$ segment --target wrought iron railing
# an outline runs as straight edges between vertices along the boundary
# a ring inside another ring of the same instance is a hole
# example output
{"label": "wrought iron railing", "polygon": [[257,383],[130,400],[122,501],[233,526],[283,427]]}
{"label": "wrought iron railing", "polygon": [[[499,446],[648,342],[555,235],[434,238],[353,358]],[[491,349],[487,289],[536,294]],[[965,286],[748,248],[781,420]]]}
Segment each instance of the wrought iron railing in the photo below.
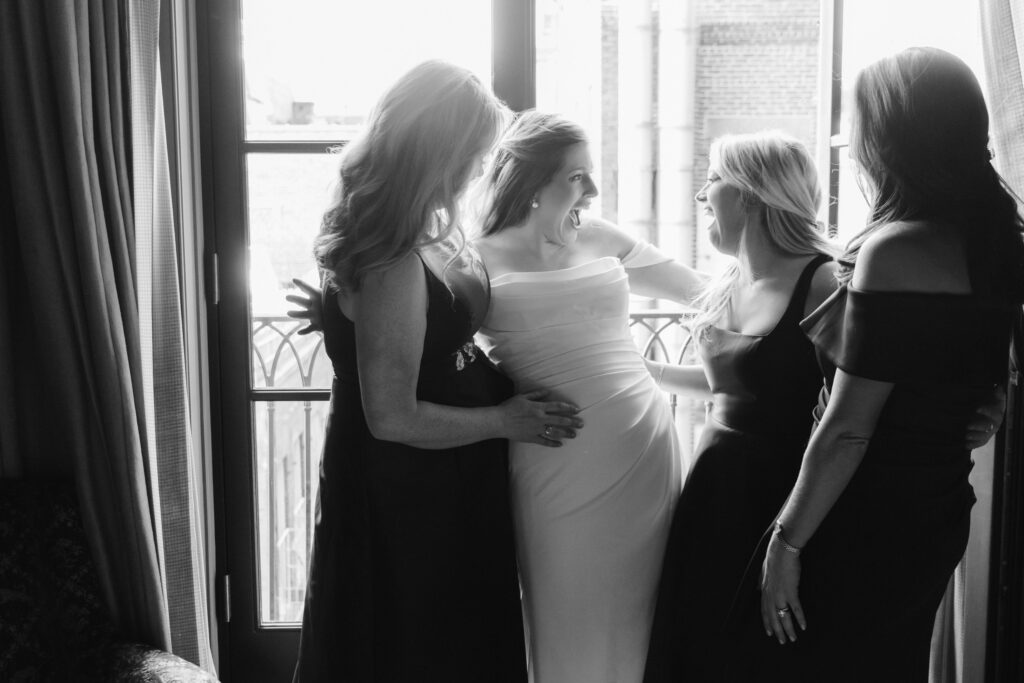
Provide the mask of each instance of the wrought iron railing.
{"label": "wrought iron railing", "polygon": [[[320,334],[298,335],[304,323],[285,316],[260,316],[253,319],[251,360],[253,386],[250,395],[256,432],[255,439],[261,620],[265,624],[283,625],[300,622],[305,589],[307,560],[312,539],[320,455],[326,421],[332,372]],[[644,357],[678,363],[696,362],[689,326],[693,316],[686,311],[654,309],[630,313],[630,328]],[[688,461],[704,418],[703,406],[670,394],[669,399],[680,435],[684,459]]]}

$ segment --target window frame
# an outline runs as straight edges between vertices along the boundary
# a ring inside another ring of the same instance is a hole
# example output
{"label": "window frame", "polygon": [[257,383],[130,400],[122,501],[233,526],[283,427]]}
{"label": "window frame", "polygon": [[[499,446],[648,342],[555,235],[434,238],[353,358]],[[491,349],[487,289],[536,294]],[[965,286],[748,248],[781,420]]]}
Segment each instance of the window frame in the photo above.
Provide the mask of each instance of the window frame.
{"label": "window frame", "polygon": [[[346,140],[286,141],[246,141],[241,40],[241,0],[221,0],[215,3],[196,3],[197,77],[203,224],[202,263],[206,284],[206,329],[209,353],[209,407],[217,538],[215,558],[220,669],[223,680],[290,680],[299,634],[297,626],[260,626],[258,610],[258,559],[255,553],[257,520],[252,408],[253,400],[328,400],[328,390],[250,389],[247,226],[245,159],[251,153],[290,154],[324,153]],[[1024,546],[1019,533],[1021,479],[1014,455],[1022,451],[1020,385],[1014,384],[1011,414],[997,443],[996,480],[1004,483],[994,489],[987,670],[987,680],[994,680],[996,656],[1009,662],[1022,641],[1019,574],[1005,569],[1024,566]],[[492,85],[497,95],[516,111],[535,106],[536,65],[535,0],[492,0]],[[827,222],[830,235],[836,235],[843,140],[839,140],[842,84],[843,0],[821,0],[822,16],[821,82],[818,157],[828,195]],[[1003,595],[1014,596],[1015,604],[1008,609],[999,602]]]}
{"label": "window frame", "polygon": [[[248,219],[246,201],[246,158],[252,154],[320,154],[345,144],[346,140],[247,141],[245,128],[244,73],[241,30],[242,0],[221,0],[216,3],[197,3],[196,12],[198,111],[202,181],[202,209],[205,227],[201,256],[207,284],[206,308],[209,354],[211,444],[215,455],[212,469],[218,520],[216,556],[219,669],[223,680],[291,680],[300,631],[297,625],[261,625],[259,611],[259,570],[253,402],[258,401],[329,401],[329,389],[271,389],[249,388],[251,328],[248,298]],[[514,110],[534,106],[534,0],[492,0],[492,88]]]}

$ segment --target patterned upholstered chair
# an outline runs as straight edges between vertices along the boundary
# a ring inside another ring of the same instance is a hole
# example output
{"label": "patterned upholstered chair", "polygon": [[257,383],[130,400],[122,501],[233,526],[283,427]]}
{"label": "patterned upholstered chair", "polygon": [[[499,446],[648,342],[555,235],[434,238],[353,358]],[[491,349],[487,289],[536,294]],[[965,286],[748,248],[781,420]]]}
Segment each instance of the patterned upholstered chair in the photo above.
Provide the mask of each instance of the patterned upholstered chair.
{"label": "patterned upholstered chair", "polygon": [[59,480],[36,481],[0,480],[0,681],[15,683],[45,682],[78,683],[216,683],[216,678],[184,659],[150,647],[119,640],[100,596],[98,581],[86,543],[72,482]]}

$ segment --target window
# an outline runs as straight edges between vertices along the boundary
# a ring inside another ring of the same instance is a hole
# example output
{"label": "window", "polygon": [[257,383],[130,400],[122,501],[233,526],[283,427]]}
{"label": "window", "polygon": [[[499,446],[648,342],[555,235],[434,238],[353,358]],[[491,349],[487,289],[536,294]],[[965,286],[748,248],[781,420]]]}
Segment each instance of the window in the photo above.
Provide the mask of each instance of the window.
{"label": "window", "polygon": [[383,86],[423,59],[438,58],[465,65],[490,83],[493,66],[491,4],[478,0],[342,2],[331,0],[226,0],[200,6],[199,39],[204,114],[203,144],[207,225],[213,227],[206,249],[217,291],[212,308],[219,433],[214,435],[223,457],[222,505],[218,568],[227,577],[220,591],[220,617],[230,617],[230,639],[223,640],[222,672],[236,680],[291,680],[302,610],[315,513],[319,464],[333,373],[319,335],[297,335],[301,324],[285,316],[293,276],[318,282],[311,251],[337,165],[336,151],[360,129]]}
{"label": "window", "polygon": [[880,58],[911,46],[933,46],[949,51],[964,60],[972,69],[984,88],[982,48],[980,33],[980,11],[976,3],[959,0],[902,0],[898,2],[883,0],[857,0],[853,2],[838,2],[841,21],[841,87],[838,117],[838,130],[832,141],[835,150],[833,172],[838,175],[838,182],[833,182],[833,193],[838,209],[834,214],[838,240],[844,244],[867,224],[868,206],[858,186],[854,166],[845,146],[849,129],[852,89],[856,75],[864,67]]}
{"label": "window", "polygon": [[301,621],[308,552],[311,542],[318,466],[332,373],[320,335],[298,336],[299,325],[285,315],[292,276],[318,282],[311,254],[338,157],[328,150],[351,138],[361,128],[382,87],[425,58],[440,58],[468,66],[487,82],[491,68],[489,4],[471,0],[449,0],[442,4],[416,2],[348,3],[314,0],[286,4],[264,0],[243,0],[241,9],[244,63],[246,192],[248,224],[250,310],[252,318],[251,379],[254,426],[260,599],[259,616],[262,625],[296,624]]}
{"label": "window", "polygon": [[[706,229],[710,219],[698,211],[694,196],[706,179],[708,150],[713,139],[725,134],[780,128],[805,142],[814,154],[828,127],[819,125],[821,103],[821,3],[817,0],[758,3],[703,0],[672,2],[653,0],[536,0],[536,102],[539,109],[559,112],[582,125],[588,134],[600,195],[592,204],[592,213],[605,217],[636,237],[655,243],[667,254],[707,272],[718,272],[728,260],[711,246]],[[691,455],[704,419],[704,404],[681,399],[675,411],[685,458]],[[684,342],[667,330],[671,346]],[[635,301],[639,309],[651,302]]]}
{"label": "window", "polygon": [[813,152],[824,132],[818,124],[822,9],[820,0],[791,0],[769,3],[722,2],[714,0],[667,2],[656,0],[537,0],[536,99],[539,108],[561,112],[584,126],[590,137],[601,196],[593,205],[602,215],[636,236],[652,241],[672,256],[712,273],[725,262],[706,239],[706,219],[697,212],[693,197],[706,178],[709,143],[719,135],[779,128],[804,141]]}
{"label": "window", "polygon": [[[513,107],[533,106],[561,113],[584,126],[590,138],[600,193],[591,209],[684,262],[714,273],[725,261],[711,246],[693,198],[706,177],[709,142],[723,134],[780,128],[804,141],[826,169],[832,153],[833,202],[842,238],[864,225],[864,206],[841,147],[828,145],[846,117],[846,91],[857,69],[876,57],[913,42],[940,45],[979,65],[973,4],[955,0],[857,0],[774,0],[770,2],[707,0],[465,0],[340,3],[333,0],[225,0],[201,5],[200,61],[205,67],[203,144],[207,224],[213,228],[206,252],[219,276],[219,299],[212,315],[216,354],[224,510],[218,566],[231,576],[231,640],[225,668],[237,680],[289,680],[303,603],[319,464],[332,372],[319,335],[298,336],[299,323],[285,317],[292,276],[316,282],[311,251],[338,158],[332,153],[358,130],[383,86],[423,58],[438,57],[470,67]],[[703,420],[700,407],[680,406],[678,418],[693,439]],[[839,53],[837,115],[833,124],[830,54]]]}

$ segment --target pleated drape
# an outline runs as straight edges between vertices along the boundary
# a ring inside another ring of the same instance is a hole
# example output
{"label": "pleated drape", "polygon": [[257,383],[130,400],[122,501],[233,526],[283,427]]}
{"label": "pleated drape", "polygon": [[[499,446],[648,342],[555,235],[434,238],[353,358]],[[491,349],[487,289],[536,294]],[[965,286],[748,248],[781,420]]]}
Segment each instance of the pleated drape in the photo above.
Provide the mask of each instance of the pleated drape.
{"label": "pleated drape", "polygon": [[981,0],[983,42],[987,87],[990,94],[991,137],[995,155],[993,163],[1018,196],[1024,196],[1024,77],[1024,5],[1018,0]]}
{"label": "pleated drape", "polygon": [[141,351],[146,441],[154,446],[147,452],[150,466],[158,544],[164,568],[164,584],[171,627],[173,652],[213,672],[207,594],[205,549],[198,497],[200,474],[195,467],[186,382],[178,241],[173,209],[159,57],[160,2],[133,2],[129,8],[130,75],[134,212]]}
{"label": "pleated drape", "polygon": [[123,118],[111,116],[111,109],[124,110],[127,57],[123,52],[126,3],[6,1],[0,4],[0,38],[4,97],[0,98],[13,221],[4,229],[17,251],[2,254],[8,283],[8,302],[20,313],[4,331],[20,354],[8,361],[14,372],[15,435],[4,461],[13,463],[13,473],[70,472],[76,477],[82,513],[104,594],[120,629],[147,643],[169,650],[171,643],[145,458],[147,445],[139,427],[143,407],[134,265],[133,223],[127,159],[115,152],[129,140]]}
{"label": "pleated drape", "polygon": [[0,477],[74,476],[82,515],[103,594],[116,624],[125,637],[175,652],[212,671],[201,521],[198,511],[184,367],[178,259],[158,66],[159,2],[116,0],[2,0],[0,8],[0,284]]}

